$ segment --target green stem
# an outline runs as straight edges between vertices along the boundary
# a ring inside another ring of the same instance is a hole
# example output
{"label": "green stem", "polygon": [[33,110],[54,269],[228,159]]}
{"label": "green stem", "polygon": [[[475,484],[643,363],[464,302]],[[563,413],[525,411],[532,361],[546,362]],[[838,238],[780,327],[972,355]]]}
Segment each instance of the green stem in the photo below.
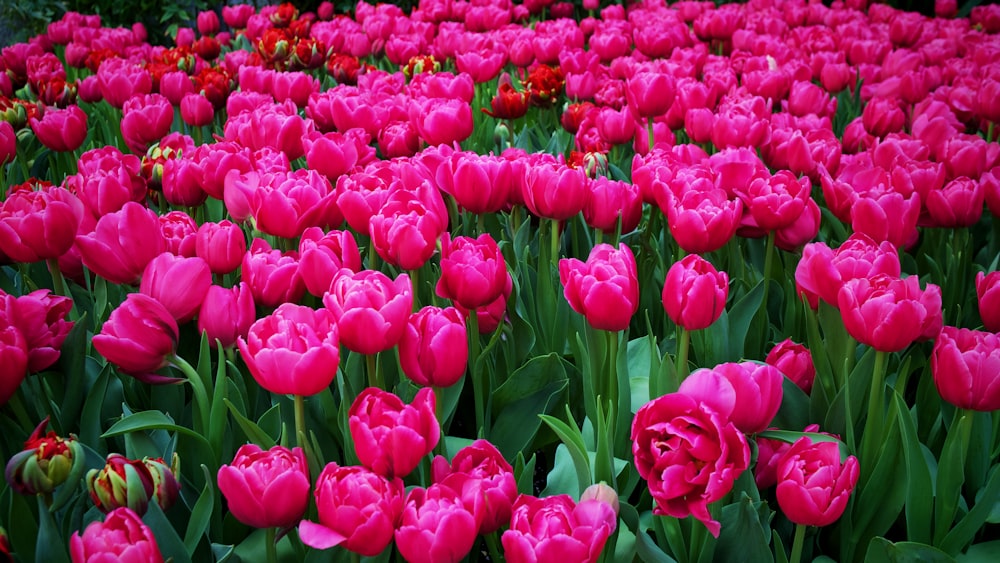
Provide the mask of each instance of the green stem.
{"label": "green stem", "polygon": [[196,369],[180,356],[174,354],[168,358],[169,364],[179,369],[186,377],[192,388],[196,412],[199,416],[195,418],[195,430],[201,434],[207,436],[207,432],[210,419],[209,410],[209,394],[207,386]]}
{"label": "green stem", "polygon": [[647,127],[648,143],[649,151],[651,152],[653,148],[654,144],[654,126],[652,116],[647,119]]}
{"label": "green stem", "polygon": [[550,258],[551,262],[558,272],[558,266],[560,242],[559,221],[553,218],[550,222],[550,230],[551,228],[550,237],[550,252],[551,250]]}
{"label": "green stem", "polygon": [[617,364],[619,349],[619,333],[615,331],[606,331],[608,347],[608,368],[605,372],[606,375],[603,387],[604,396],[611,402],[610,411],[608,415],[609,420],[616,420],[618,403],[618,373]]}
{"label": "green stem", "polygon": [[444,412],[444,398],[443,389],[436,386],[432,386],[432,390],[435,397],[435,414],[440,430],[440,436],[438,444],[434,452],[448,459],[445,431],[445,418],[447,413]]}
{"label": "green stem", "polygon": [[478,326],[478,317],[475,310],[469,312],[467,319],[468,355],[468,367],[473,385],[474,403],[476,422],[476,431],[486,433],[486,421],[484,395],[486,391],[482,375],[477,368],[480,349],[480,338]]}
{"label": "green stem", "polygon": [[361,556],[359,553],[351,551],[351,559],[352,563],[360,563],[361,561]]}
{"label": "green stem", "polygon": [[500,550],[497,531],[484,536],[486,541],[491,560],[495,563],[504,562],[505,558]]}
{"label": "green stem", "polygon": [[419,298],[420,290],[420,269],[414,269],[408,271],[411,282],[413,300],[412,301],[412,310],[415,312],[420,309],[420,302]]}
{"label": "green stem", "polygon": [[46,261],[52,280],[54,293],[60,296],[72,298],[67,289],[64,278],[58,265],[58,259],[54,258],[51,258]]}
{"label": "green stem", "polygon": [[[869,396],[868,412],[862,439],[862,467],[869,471],[862,471],[864,480],[866,479],[877,460],[877,453],[882,441],[885,410],[884,405],[884,398],[885,378],[888,360],[888,353],[883,351],[876,351],[875,362],[873,369],[871,388]],[[850,385],[850,381],[845,384]]]}
{"label": "green stem", "polygon": [[266,559],[267,563],[277,563],[276,536],[276,527],[267,527],[266,532],[265,546],[266,552]]}
{"label": "green stem", "polygon": [[304,402],[304,396],[296,394],[294,397],[294,414],[297,442],[299,446],[305,449],[306,443],[305,407]]}
{"label": "green stem", "polygon": [[378,371],[378,354],[367,354],[365,355],[367,370],[368,382],[370,387],[376,387],[381,388],[381,383]]}
{"label": "green stem", "polygon": [[766,319],[770,279],[770,271],[773,263],[776,235],[776,231],[772,230],[768,232],[765,253],[765,260],[763,272],[764,286],[762,300],[760,308]]}
{"label": "green stem", "polygon": [[688,358],[690,342],[690,332],[681,326],[678,326],[679,333],[678,344],[676,359],[676,371],[677,383],[678,385],[688,376]]}
{"label": "green stem", "polygon": [[798,523],[796,526],[789,563],[800,563],[805,536],[806,526]]}

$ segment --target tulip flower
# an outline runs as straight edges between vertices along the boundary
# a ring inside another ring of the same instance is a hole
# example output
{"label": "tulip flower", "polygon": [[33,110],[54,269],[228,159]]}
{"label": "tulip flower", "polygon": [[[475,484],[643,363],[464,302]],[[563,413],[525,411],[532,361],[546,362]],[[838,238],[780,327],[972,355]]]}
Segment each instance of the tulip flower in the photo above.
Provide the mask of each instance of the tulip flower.
{"label": "tulip flower", "polygon": [[621,233],[631,233],[638,226],[642,216],[642,201],[639,189],[634,183],[612,180],[601,176],[589,182],[590,188],[590,195],[583,210],[583,215],[588,226],[599,230],[608,235],[612,235],[620,228]]}
{"label": "tulip flower", "polygon": [[992,272],[988,274],[978,272],[976,276],[976,290],[978,298],[978,307],[984,328],[988,331],[993,332],[1000,332],[1000,272]]}
{"label": "tulip flower", "polygon": [[180,107],[182,120],[187,124],[193,127],[201,127],[211,124],[214,117],[215,111],[210,101],[204,96],[200,94],[192,92],[184,95],[179,104]]}
{"label": "tulip flower", "polygon": [[846,282],[838,294],[838,303],[847,332],[855,339],[882,352],[899,352],[916,340],[935,338],[942,326],[941,289],[937,285],[927,284],[926,290],[921,290],[916,275],[901,279],[884,274],[879,274],[868,278],[859,278]]}
{"label": "tulip flower", "polygon": [[722,248],[736,233],[743,211],[742,201],[738,199],[731,199],[724,190],[712,189],[706,192],[691,190],[687,191],[678,198],[667,198],[662,201],[658,197],[657,202],[666,215],[671,234],[685,252],[702,254]]}
{"label": "tulip flower", "polygon": [[[711,517],[707,505],[724,497],[730,490],[735,480],[749,466],[750,450],[745,437],[727,418],[710,407],[683,393],[672,393],[659,397],[640,408],[633,421],[631,436],[636,467],[640,476],[646,480],[651,494],[655,502],[654,513],[682,518],[691,515],[706,525],[711,533],[717,538],[722,525]],[[674,445],[669,448],[661,448],[666,442]]]}
{"label": "tulip flower", "polygon": [[317,481],[314,494],[319,515],[319,524],[305,519],[299,526],[299,534],[303,543],[316,549],[326,549],[339,545],[348,550],[367,557],[374,557],[383,551],[392,541],[395,529],[403,509],[404,489],[402,480],[398,478],[390,480],[361,466],[342,467],[330,462],[323,470]]}
{"label": "tulip flower", "polygon": [[330,385],[336,375],[339,362],[338,327],[329,311],[286,303],[279,306],[272,314],[257,321],[250,327],[247,337],[238,339],[237,344],[241,354],[255,380],[264,388],[273,393],[306,396],[315,395]]}
{"label": "tulip flower", "polygon": [[240,227],[228,220],[223,220],[218,223],[207,222],[198,227],[196,239],[196,252],[208,265],[213,274],[227,274],[233,272],[240,266],[247,249],[246,241],[244,233]]}
{"label": "tulip flower", "polygon": [[373,354],[390,349],[398,343],[404,331],[413,305],[412,288],[407,274],[402,274],[394,281],[378,271],[366,270],[356,273],[343,269],[335,277],[329,291],[323,295],[323,303],[330,311],[339,329],[341,342],[350,350],[364,354]]}
{"label": "tulip flower", "polygon": [[156,213],[137,203],[128,202],[119,211],[105,215],[99,219],[93,232],[76,236],[76,245],[84,263],[91,271],[113,283],[126,284],[133,284],[138,282],[141,275],[148,263],[166,250],[166,243]]}
{"label": "tulip flower", "polygon": [[173,381],[153,373],[167,365],[169,357],[174,354],[179,335],[177,323],[167,309],[155,299],[140,293],[128,294],[125,301],[114,310],[101,328],[101,332],[93,337],[93,345],[95,349],[123,372],[144,381],[152,383],[161,383]]}
{"label": "tulip flower", "polygon": [[297,251],[284,252],[274,249],[263,239],[258,238],[253,240],[248,251],[243,257],[241,271],[242,278],[252,292],[255,302],[265,307],[274,308],[284,303],[297,303],[305,293],[305,286],[299,271]]}
{"label": "tulip flower", "polygon": [[13,260],[29,263],[57,258],[68,251],[74,242],[85,208],[77,197],[64,188],[52,187],[41,190],[13,190],[0,205],[0,250]]}
{"label": "tulip flower", "polygon": [[140,285],[140,292],[156,299],[165,307],[180,325],[192,320],[198,311],[212,282],[212,276],[207,262],[200,257],[186,258],[165,252],[149,262],[144,271]]}
{"label": "tulip flower", "polygon": [[476,538],[479,525],[475,517],[463,503],[457,492],[439,482],[425,489],[419,487],[410,491],[406,498],[399,524],[395,533],[396,545],[404,559],[412,563],[457,563],[463,560],[472,548]]}
{"label": "tulip flower", "polygon": [[13,126],[7,121],[0,120],[0,166],[4,166],[9,163],[14,161],[17,155],[17,138]]}
{"label": "tulip flower", "polygon": [[404,477],[415,469],[421,458],[428,454],[437,444],[441,435],[440,428],[435,415],[435,396],[430,388],[422,388],[416,395],[412,404],[406,406],[398,396],[375,387],[369,387],[360,393],[349,409],[349,426],[355,449],[361,464],[378,474],[389,478]]}
{"label": "tulip flower", "polygon": [[723,363],[710,369],[700,369],[695,371],[682,382],[678,392],[692,397],[724,416],[741,431],[747,434],[754,434],[767,428],[776,414],[781,403],[783,378],[781,372],[772,366],[754,362]]}
{"label": "tulip flower", "polygon": [[784,454],[778,468],[776,493],[779,506],[790,521],[802,526],[826,526],[832,524],[842,515],[859,477],[860,470],[857,458],[850,456],[842,463],[839,445],[835,442],[813,442],[809,437],[802,437]]}
{"label": "tulip flower", "polygon": [[804,345],[794,342],[789,338],[775,345],[770,351],[765,359],[765,363],[772,365],[807,394],[811,392],[815,378],[816,372],[811,353]]}
{"label": "tulip flower", "polygon": [[931,358],[931,368],[935,384],[942,398],[946,401],[960,408],[987,412],[1000,409],[1000,336],[994,333],[949,327],[944,327],[936,338]]}
{"label": "tulip flower", "polygon": [[98,563],[102,561],[112,560],[124,563],[163,563],[163,559],[153,533],[142,521],[138,514],[126,507],[109,512],[103,522],[93,522],[87,526],[82,535],[77,531],[70,537],[70,552],[73,563]]}
{"label": "tulip flower", "polygon": [[122,109],[127,101],[136,96],[151,94],[153,85],[151,73],[141,64],[128,61],[119,57],[111,57],[102,61],[96,72],[102,98],[115,108]]}
{"label": "tulip flower", "polygon": [[449,387],[459,381],[465,373],[468,362],[467,330],[464,318],[456,308],[450,307],[444,309],[428,306],[411,315],[399,344],[400,365],[405,375],[419,385],[440,388]]}
{"label": "tulip flower", "polygon": [[450,463],[442,456],[435,457],[432,464],[432,474],[433,482],[456,483],[461,486],[457,489],[466,505],[473,507],[473,511],[480,523],[479,534],[487,534],[495,532],[510,523],[512,507],[518,496],[517,486],[512,468],[495,446],[486,440],[480,439],[459,450]]}
{"label": "tulip flower", "polygon": [[574,169],[561,164],[549,163],[532,167],[529,171],[524,185],[523,196],[528,209],[536,216],[560,221],[568,219],[580,212],[585,207],[588,195],[586,177],[582,169]]}
{"label": "tulip flower", "polygon": [[309,293],[320,298],[328,291],[337,272],[344,268],[356,272],[362,269],[361,259],[357,244],[351,232],[335,230],[325,233],[319,227],[310,227],[303,232],[299,244],[299,272]]}
{"label": "tulip flower", "polygon": [[140,203],[144,200],[147,190],[146,182],[141,175],[141,161],[137,156],[123,153],[113,146],[107,146],[97,149],[92,149],[83,153],[78,160],[78,174],[67,177],[64,185],[79,197],[91,215],[96,219],[119,210],[129,201]]}
{"label": "tulip flower", "polygon": [[838,295],[841,287],[850,280],[882,274],[899,278],[901,266],[898,253],[894,245],[889,242],[877,243],[865,234],[854,233],[835,250],[830,249],[825,243],[809,243],[803,249],[802,256],[796,268],[795,277],[798,293],[805,295],[813,309],[818,308],[818,300],[822,299],[834,307],[838,306]]}
{"label": "tulip flower", "polygon": [[131,460],[120,454],[112,453],[107,456],[106,465],[101,469],[92,469],[87,473],[86,480],[90,497],[98,508],[106,514],[118,508],[126,507],[140,515],[144,515],[150,501],[156,502],[164,511],[169,509],[179,497],[179,459],[176,452],[169,467],[161,458],[144,458],[140,460]]}
{"label": "tulip flower", "polygon": [[697,255],[692,254],[671,266],[667,274],[662,295],[664,308],[672,321],[687,330],[695,330],[707,328],[722,315],[728,295],[728,275],[724,272],[719,272],[706,260]]}
{"label": "tulip flower", "polygon": [[[381,208],[370,217],[368,231],[373,245],[379,256],[388,263],[406,270],[418,270],[430,257],[436,249],[437,240],[447,228],[447,215],[440,213],[440,195],[436,190],[432,193],[425,191],[426,196],[406,189],[399,189],[391,193]],[[425,201],[423,197],[433,197],[436,201]]]}
{"label": "tulip flower", "polygon": [[56,363],[60,356],[62,344],[74,325],[73,321],[65,320],[73,305],[71,298],[53,295],[48,289],[40,289],[16,298],[5,294],[0,289],[0,317],[5,316],[7,323],[17,329],[23,337],[27,352],[27,370],[31,373],[43,371]]}
{"label": "tulip flower", "polygon": [[125,102],[122,110],[121,129],[126,145],[133,154],[141,156],[145,154],[150,145],[158,141],[170,132],[173,119],[173,108],[168,100],[160,94],[146,94],[133,97]]}
{"label": "tulip flower", "polygon": [[238,449],[231,464],[221,466],[217,476],[219,490],[226,499],[229,511],[240,521],[255,528],[292,528],[302,519],[308,505],[310,486],[309,471],[304,452],[299,448],[288,449],[282,446],[275,446],[265,451],[255,444],[245,444]]}
{"label": "tulip flower", "polygon": [[171,211],[159,216],[160,228],[166,242],[167,251],[176,256],[189,258],[196,257],[196,241],[198,226],[190,215],[182,211]]}
{"label": "tulip flower", "polygon": [[5,310],[0,309],[0,405],[4,405],[14,394],[27,375],[28,356],[29,352],[25,338],[19,329],[11,323]]}
{"label": "tulip flower", "polygon": [[617,516],[613,503],[595,498],[576,503],[567,495],[557,495],[541,498],[522,494],[514,504],[510,529],[504,532],[501,538],[507,560],[513,563],[526,563],[561,560],[594,563],[598,561],[608,538],[617,526]]}
{"label": "tulip flower", "polygon": [[485,233],[474,239],[467,237],[451,237],[449,233],[444,233],[441,238],[441,275],[435,288],[438,296],[451,300],[465,309],[474,309],[491,303],[502,294],[507,281],[507,270],[505,260],[497,244],[489,234]]}
{"label": "tulip flower", "polygon": [[65,109],[47,108],[41,118],[30,117],[29,122],[32,130],[40,142],[48,149],[58,152],[71,152],[77,150],[84,142],[88,134],[87,124],[88,118],[86,113],[76,105],[72,105]]}
{"label": "tulip flower", "polygon": [[573,310],[585,316],[590,325],[600,330],[619,331],[626,329],[638,307],[639,291],[635,259],[630,248],[622,243],[617,249],[607,244],[599,244],[592,249],[586,263],[573,259],[563,259],[559,261],[559,271],[566,298]]}
{"label": "tulip flower", "polygon": [[[46,417],[35,429],[24,443],[24,449],[10,458],[5,469],[5,478],[12,490],[23,495],[51,495],[55,488],[61,485],[74,475],[78,479],[85,463],[83,446],[71,435],[67,438],[59,437],[54,431],[44,432],[50,419]],[[72,482],[72,486],[76,486],[77,482]]]}
{"label": "tulip flower", "polygon": [[198,332],[207,334],[210,346],[214,348],[218,343],[224,348],[235,347],[239,338],[246,339],[250,328],[256,319],[256,310],[252,294],[244,281],[231,288],[226,288],[214,285],[210,286],[206,292],[198,313]]}
{"label": "tulip flower", "polygon": [[782,229],[789,226],[802,215],[810,198],[811,184],[806,177],[796,179],[792,173],[786,170],[781,170],[771,177],[754,179],[747,189],[749,211],[759,227],[768,231]]}
{"label": "tulip flower", "polygon": [[466,152],[456,152],[438,167],[437,180],[442,189],[454,197],[460,207],[472,213],[480,214],[500,211],[507,204],[511,190],[516,187],[513,167],[508,160],[497,156],[482,156]]}

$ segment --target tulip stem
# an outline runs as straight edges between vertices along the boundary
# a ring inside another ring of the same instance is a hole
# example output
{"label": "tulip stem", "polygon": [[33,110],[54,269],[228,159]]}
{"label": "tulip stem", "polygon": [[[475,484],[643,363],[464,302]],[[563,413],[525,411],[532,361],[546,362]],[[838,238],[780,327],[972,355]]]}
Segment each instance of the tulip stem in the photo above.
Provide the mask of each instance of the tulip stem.
{"label": "tulip stem", "polygon": [[493,532],[485,535],[485,538],[491,561],[495,563],[503,562],[505,560],[499,549],[498,534],[497,532]]}
{"label": "tulip stem", "polygon": [[361,561],[361,556],[359,553],[351,551],[351,559],[352,563],[360,563]]}
{"label": "tulip stem", "polygon": [[649,150],[651,153],[654,145],[654,129],[653,118],[651,116],[647,120],[647,126],[648,144]]}
{"label": "tulip stem", "polygon": [[206,431],[210,421],[209,412],[209,395],[205,383],[201,380],[201,376],[196,369],[180,356],[174,354],[168,358],[169,364],[177,368],[184,374],[191,385],[194,398],[195,408],[199,417],[193,417],[196,421],[196,430],[203,435],[207,435]]}
{"label": "tulip stem", "polygon": [[268,527],[266,530],[266,535],[265,544],[267,563],[277,563],[276,536],[276,527]]}
{"label": "tulip stem", "polygon": [[796,524],[795,534],[793,540],[791,555],[789,559],[789,563],[800,563],[802,554],[806,528],[806,526],[801,524]]}
{"label": "tulip stem", "polygon": [[766,320],[767,318],[767,309],[770,279],[770,271],[773,264],[776,235],[776,231],[770,229],[767,236],[765,252],[765,259],[763,271],[763,294],[760,309],[763,313]]}
{"label": "tulip stem", "polygon": [[478,327],[478,317],[476,311],[474,310],[469,312],[467,319],[467,331],[469,347],[468,358],[468,367],[473,385],[474,402],[476,422],[476,433],[483,432],[485,435],[485,409],[483,396],[485,391],[482,376],[477,368],[480,349],[480,337]]}
{"label": "tulip stem", "polygon": [[378,353],[374,354],[366,354],[365,356],[367,368],[368,382],[370,387],[382,388],[382,383],[378,369]]}
{"label": "tulip stem", "polygon": [[[871,387],[869,396],[868,411],[861,448],[861,460],[863,469],[868,469],[862,471],[863,479],[867,479],[878,457],[877,453],[882,443],[883,438],[884,412],[884,396],[885,380],[888,358],[887,352],[877,350],[873,369]],[[850,381],[845,384],[850,386]]]}
{"label": "tulip stem", "polygon": [[688,358],[690,342],[690,332],[682,326],[678,325],[679,333],[676,360],[676,376],[678,386],[688,376]]}
{"label": "tulip stem", "polygon": [[76,308],[71,295],[66,285],[65,280],[58,265],[58,260],[55,258],[51,258],[46,261],[52,280],[54,293],[57,295],[69,298],[73,306],[71,315],[74,319],[77,318]]}

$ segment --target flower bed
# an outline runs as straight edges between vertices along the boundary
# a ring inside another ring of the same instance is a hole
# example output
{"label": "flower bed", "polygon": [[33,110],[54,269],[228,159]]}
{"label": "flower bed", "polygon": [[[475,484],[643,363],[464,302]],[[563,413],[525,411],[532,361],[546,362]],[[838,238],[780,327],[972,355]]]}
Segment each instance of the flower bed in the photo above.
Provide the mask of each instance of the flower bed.
{"label": "flower bed", "polygon": [[143,28],[105,28],[98,17],[68,13],[32,41],[2,48],[0,80],[0,452],[8,462],[0,512],[0,552],[21,561],[218,561],[730,561],[993,560],[1000,489],[1000,272],[1000,144],[1000,8],[984,5],[959,18],[954,0],[936,2],[936,18],[858,2],[824,4],[761,0],[717,7],[711,2],[564,3],[425,0],[409,15],[394,6],[359,3],[352,14],[299,12],[292,4],[205,12],[167,48],[150,46]]}

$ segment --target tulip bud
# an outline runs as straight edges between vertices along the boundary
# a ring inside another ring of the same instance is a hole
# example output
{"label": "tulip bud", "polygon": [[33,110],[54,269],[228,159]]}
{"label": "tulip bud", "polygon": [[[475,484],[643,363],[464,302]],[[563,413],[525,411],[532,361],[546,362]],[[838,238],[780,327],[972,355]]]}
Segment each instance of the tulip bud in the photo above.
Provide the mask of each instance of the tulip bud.
{"label": "tulip bud", "polygon": [[163,510],[169,509],[177,499],[180,486],[176,476],[179,472],[179,456],[174,453],[170,467],[160,458],[144,458],[140,460],[130,460],[121,454],[113,453],[108,456],[106,465],[102,470],[93,469],[87,473],[86,479],[91,498],[99,509],[106,513],[121,507],[127,507],[140,515],[145,515],[150,500],[154,500]]}
{"label": "tulip bud", "polygon": [[72,435],[67,438],[58,437],[53,431],[44,432],[50,418],[46,417],[35,429],[24,444],[25,449],[12,457],[6,466],[5,477],[12,489],[23,495],[39,494],[48,495],[58,486],[65,482],[74,474],[78,474],[83,471],[84,455],[82,447]]}
{"label": "tulip bud", "polygon": [[580,502],[591,500],[596,500],[610,505],[614,510],[615,515],[619,515],[620,505],[619,496],[613,488],[602,481],[602,482],[589,486],[581,495]]}

